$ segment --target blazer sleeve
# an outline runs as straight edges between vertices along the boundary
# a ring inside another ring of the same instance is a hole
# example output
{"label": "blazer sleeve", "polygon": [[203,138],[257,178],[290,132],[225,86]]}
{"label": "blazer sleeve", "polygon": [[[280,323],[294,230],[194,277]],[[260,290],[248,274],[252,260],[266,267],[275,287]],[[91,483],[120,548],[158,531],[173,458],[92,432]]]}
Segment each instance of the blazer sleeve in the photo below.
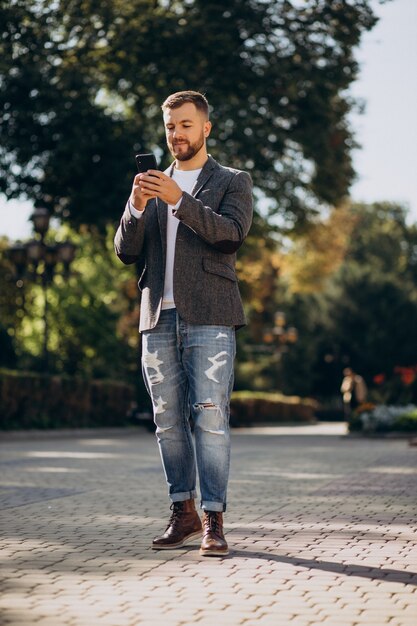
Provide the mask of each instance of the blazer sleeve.
{"label": "blazer sleeve", "polygon": [[175,213],[176,217],[192,230],[207,243],[222,252],[228,254],[234,253],[241,246],[249,231],[252,222],[253,208],[252,183],[250,175],[242,171],[237,171],[232,177],[217,211],[206,205],[200,200],[184,192],[181,204]]}
{"label": "blazer sleeve", "polygon": [[129,208],[129,203],[127,203],[114,238],[114,245],[115,251],[120,260],[125,264],[132,264],[141,260],[143,253],[146,215],[145,214],[139,219],[132,215]]}

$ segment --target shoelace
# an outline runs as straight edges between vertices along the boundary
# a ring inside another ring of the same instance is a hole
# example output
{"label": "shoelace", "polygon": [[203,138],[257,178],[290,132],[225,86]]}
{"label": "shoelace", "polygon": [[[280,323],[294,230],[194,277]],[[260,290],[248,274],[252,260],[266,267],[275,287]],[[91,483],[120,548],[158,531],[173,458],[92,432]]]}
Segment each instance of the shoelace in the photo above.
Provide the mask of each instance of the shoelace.
{"label": "shoelace", "polygon": [[221,531],[219,517],[216,513],[210,512],[206,512],[206,515],[204,519],[205,523],[207,527],[206,531],[210,531],[216,534],[219,534],[220,529]]}
{"label": "shoelace", "polygon": [[183,509],[183,505],[182,502],[174,502],[170,505],[170,509],[172,512],[166,530],[171,526],[175,524],[179,521],[180,515]]}

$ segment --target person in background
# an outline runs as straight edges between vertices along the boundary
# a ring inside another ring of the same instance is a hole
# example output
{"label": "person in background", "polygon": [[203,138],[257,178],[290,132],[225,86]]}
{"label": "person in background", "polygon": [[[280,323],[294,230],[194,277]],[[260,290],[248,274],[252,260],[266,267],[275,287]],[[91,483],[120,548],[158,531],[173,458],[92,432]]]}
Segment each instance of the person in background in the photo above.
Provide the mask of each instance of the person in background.
{"label": "person in background", "polygon": [[348,419],[353,411],[361,404],[365,402],[367,397],[367,387],[363,377],[357,374],[350,368],[346,368],[342,371],[344,376],[340,390],[342,395],[345,418]]}

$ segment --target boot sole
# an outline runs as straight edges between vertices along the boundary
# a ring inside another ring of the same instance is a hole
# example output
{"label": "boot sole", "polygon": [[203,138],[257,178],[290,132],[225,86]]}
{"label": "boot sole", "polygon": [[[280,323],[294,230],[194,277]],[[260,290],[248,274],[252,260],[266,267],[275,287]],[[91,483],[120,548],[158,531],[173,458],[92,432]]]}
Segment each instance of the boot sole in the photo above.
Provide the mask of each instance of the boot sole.
{"label": "boot sole", "polygon": [[166,550],[175,549],[193,541],[194,539],[201,538],[202,536],[202,531],[198,531],[189,535],[181,541],[174,544],[158,545],[151,544],[151,548],[155,550]]}
{"label": "boot sole", "polygon": [[205,549],[200,548],[199,553],[201,556],[210,557],[221,557],[226,556],[229,554],[229,550],[227,549],[223,551],[203,550]]}

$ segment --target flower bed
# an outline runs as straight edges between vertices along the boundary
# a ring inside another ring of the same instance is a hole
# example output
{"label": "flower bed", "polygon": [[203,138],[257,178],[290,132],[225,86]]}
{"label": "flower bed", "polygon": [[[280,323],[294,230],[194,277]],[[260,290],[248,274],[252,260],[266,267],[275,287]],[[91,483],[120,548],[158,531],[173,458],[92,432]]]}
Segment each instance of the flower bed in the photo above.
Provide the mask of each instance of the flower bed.
{"label": "flower bed", "polygon": [[417,406],[413,404],[403,406],[385,405],[374,405],[369,403],[360,406],[353,413],[349,421],[349,432],[362,432],[366,434],[395,432],[404,433],[413,433],[417,432]]}

